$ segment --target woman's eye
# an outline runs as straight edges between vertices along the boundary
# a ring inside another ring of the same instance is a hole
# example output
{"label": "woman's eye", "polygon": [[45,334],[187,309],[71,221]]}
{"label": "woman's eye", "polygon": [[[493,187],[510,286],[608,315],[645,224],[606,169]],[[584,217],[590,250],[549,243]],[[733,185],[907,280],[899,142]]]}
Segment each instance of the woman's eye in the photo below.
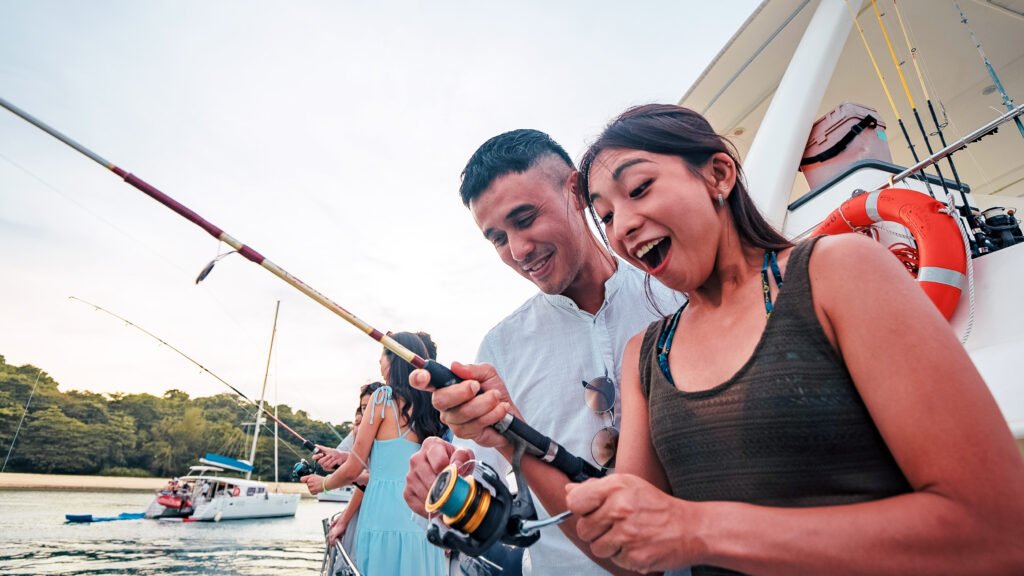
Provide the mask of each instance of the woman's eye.
{"label": "woman's eye", "polygon": [[629,197],[633,199],[637,198],[644,194],[647,190],[652,182],[652,180],[648,179],[638,186],[629,192]]}
{"label": "woman's eye", "polygon": [[600,220],[601,224],[606,226],[610,224],[612,220],[613,216],[613,212],[609,212],[609,213],[601,217],[600,216]]}

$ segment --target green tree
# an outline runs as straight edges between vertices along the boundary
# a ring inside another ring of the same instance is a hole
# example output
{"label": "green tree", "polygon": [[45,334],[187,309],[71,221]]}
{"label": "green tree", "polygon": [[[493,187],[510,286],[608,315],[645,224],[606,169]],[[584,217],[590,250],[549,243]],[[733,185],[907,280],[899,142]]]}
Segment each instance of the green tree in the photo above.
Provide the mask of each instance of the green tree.
{"label": "green tree", "polygon": [[[61,392],[56,381],[33,365],[12,366],[0,354],[0,446],[6,452],[38,375],[39,381],[7,470],[31,472],[92,474],[105,469],[137,474],[144,470],[156,476],[180,475],[208,451],[240,458],[247,457],[251,440],[241,425],[254,419],[256,407],[229,393],[194,399],[181,390],[172,389],[162,395],[117,393],[106,395],[80,391]],[[306,412],[283,405],[279,407],[279,417],[307,439],[319,444],[334,445],[349,431],[351,424],[347,422],[337,426],[309,418]],[[268,420],[262,429],[255,460],[257,475],[269,479],[273,473],[273,421]],[[310,456],[293,437],[282,430],[279,463],[284,479],[298,458]]]}

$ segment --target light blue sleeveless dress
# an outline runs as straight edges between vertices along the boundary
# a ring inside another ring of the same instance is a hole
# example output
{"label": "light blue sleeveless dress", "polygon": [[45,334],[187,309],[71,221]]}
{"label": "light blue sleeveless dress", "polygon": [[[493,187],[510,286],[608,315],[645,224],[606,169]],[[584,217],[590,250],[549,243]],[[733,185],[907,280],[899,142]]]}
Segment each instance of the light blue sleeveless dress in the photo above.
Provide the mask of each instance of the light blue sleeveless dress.
{"label": "light blue sleeveless dress", "polygon": [[[364,576],[445,575],[443,550],[427,542],[424,526],[417,523],[412,512],[404,501],[403,494],[410,457],[419,450],[420,445],[405,438],[410,429],[406,429],[399,437],[388,440],[374,440],[369,458],[369,481],[363,497],[356,534],[356,564]],[[376,390],[371,400],[370,418],[383,417],[384,411],[390,406],[397,427],[399,420],[391,388],[385,386]]]}

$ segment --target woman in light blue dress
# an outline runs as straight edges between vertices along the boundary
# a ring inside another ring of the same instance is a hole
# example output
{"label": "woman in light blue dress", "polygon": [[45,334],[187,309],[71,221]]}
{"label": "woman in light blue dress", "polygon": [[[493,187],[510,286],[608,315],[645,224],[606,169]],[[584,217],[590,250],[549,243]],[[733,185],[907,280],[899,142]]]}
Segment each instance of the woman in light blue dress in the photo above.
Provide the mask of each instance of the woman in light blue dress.
{"label": "woman in light blue dress", "polygon": [[[386,384],[374,392],[361,421],[351,455],[331,476],[323,479],[320,487],[309,486],[311,493],[347,485],[357,477],[365,465],[369,470],[369,480],[363,497],[357,530],[356,564],[364,576],[445,575],[445,560],[443,551],[427,542],[424,526],[404,502],[403,493],[410,457],[418,451],[423,440],[429,436],[440,436],[445,428],[431,403],[429,394],[409,387],[408,379],[412,366],[386,350],[381,358],[381,370]],[[402,332],[391,336],[401,344],[422,357],[428,357],[427,348],[417,334]]]}

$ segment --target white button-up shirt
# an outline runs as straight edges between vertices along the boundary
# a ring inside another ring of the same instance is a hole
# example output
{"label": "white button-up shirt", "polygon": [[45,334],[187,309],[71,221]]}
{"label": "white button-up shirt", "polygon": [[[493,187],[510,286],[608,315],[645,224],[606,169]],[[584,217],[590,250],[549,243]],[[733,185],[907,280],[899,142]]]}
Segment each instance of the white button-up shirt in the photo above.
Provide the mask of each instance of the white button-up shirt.
{"label": "white button-up shirt", "polygon": [[[591,451],[592,438],[603,428],[613,424],[618,428],[620,401],[618,390],[624,349],[629,339],[660,317],[673,313],[685,301],[683,296],[666,288],[655,280],[650,281],[652,303],[645,288],[644,273],[619,260],[617,270],[605,283],[605,301],[595,315],[582,310],[567,296],[538,293],[488,332],[480,347],[476,362],[493,364],[506,385],[512,400],[530,426],[553,439],[570,452],[595,464]],[[528,549],[524,563],[524,574],[560,576],[607,573],[588,558],[557,528],[544,529],[539,541]],[[587,407],[584,398],[584,383],[600,376],[609,376],[616,385],[615,413],[597,414]],[[455,443],[473,449],[477,457],[491,465],[505,478],[512,466],[494,450],[485,449],[458,438]],[[533,498],[540,518],[548,516],[539,501]]]}

